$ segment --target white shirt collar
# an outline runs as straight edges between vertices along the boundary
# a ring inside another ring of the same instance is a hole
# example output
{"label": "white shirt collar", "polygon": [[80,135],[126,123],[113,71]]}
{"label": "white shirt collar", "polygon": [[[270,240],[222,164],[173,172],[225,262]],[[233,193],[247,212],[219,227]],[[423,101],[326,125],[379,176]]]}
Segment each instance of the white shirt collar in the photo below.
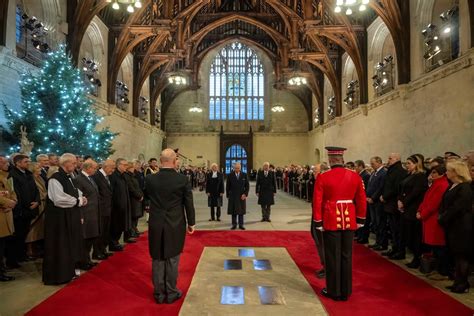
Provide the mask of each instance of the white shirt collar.
{"label": "white shirt collar", "polygon": [[107,176],[104,170],[102,168],[98,170],[103,174],[103,176],[107,178]]}
{"label": "white shirt collar", "polygon": [[88,178],[91,176],[89,175],[83,170],[82,169],[81,173]]}

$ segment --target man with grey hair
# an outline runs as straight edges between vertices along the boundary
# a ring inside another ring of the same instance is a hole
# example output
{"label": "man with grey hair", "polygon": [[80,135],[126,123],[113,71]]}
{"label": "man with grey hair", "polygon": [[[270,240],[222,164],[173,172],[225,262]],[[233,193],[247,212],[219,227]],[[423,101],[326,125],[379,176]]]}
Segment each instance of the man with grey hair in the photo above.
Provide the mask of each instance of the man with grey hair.
{"label": "man with grey hair", "polygon": [[246,200],[248,195],[249,189],[249,180],[247,174],[241,171],[241,165],[238,161],[234,166],[234,170],[230,173],[227,179],[226,186],[226,196],[228,199],[228,215],[232,215],[232,225],[231,229],[234,230],[237,228],[237,216],[240,230],[245,230],[244,223],[244,216],[246,213]]}
{"label": "man with grey hair", "polygon": [[[109,248],[110,251],[122,251],[123,247],[119,243],[122,233],[127,232],[132,228],[131,217],[131,208],[130,199],[127,182],[126,181],[125,175],[128,165],[127,159],[119,158],[116,161],[116,169],[110,177],[110,179],[112,190],[112,203],[111,224],[111,228]],[[127,238],[124,233],[124,241],[127,243],[132,243],[137,242],[133,239]]]}
{"label": "man with grey hair", "polygon": [[48,155],[44,154],[40,154],[36,156],[36,160],[41,171],[41,174],[40,174],[46,185],[47,188],[48,177],[47,179],[47,177],[49,165],[49,159]]}
{"label": "man with grey hair", "polygon": [[96,173],[93,178],[98,187],[99,194],[100,230],[100,236],[95,241],[93,247],[94,251],[92,257],[95,260],[103,260],[108,258],[112,254],[106,251],[106,247],[109,245],[110,237],[110,223],[112,208],[112,189],[109,177],[115,170],[115,161],[111,159],[107,159],[102,164],[101,168]]}
{"label": "man with grey hair", "polygon": [[49,180],[48,191],[48,199],[45,214],[45,230],[44,234],[45,248],[43,266],[43,282],[47,285],[56,285],[66,283],[72,280],[75,276],[75,270],[76,264],[80,262],[83,252],[82,222],[80,207],[87,205],[87,200],[72,182],[71,175],[74,171],[76,166],[76,157],[72,154],[66,153],[61,156],[59,160],[60,167],[57,172],[53,174]]}
{"label": "man with grey hair", "polygon": [[82,165],[82,169],[73,181],[76,187],[87,197],[88,201],[87,205],[81,209],[82,217],[84,222],[83,225],[83,256],[79,267],[83,270],[89,270],[96,264],[91,261],[90,254],[91,250],[96,238],[99,236],[99,196],[98,187],[92,177],[95,173],[98,166],[96,162],[91,159],[86,159]]}
{"label": "man with grey hair", "polygon": [[169,305],[182,297],[182,292],[176,287],[177,283],[179,258],[184,246],[186,231],[190,234],[194,233],[195,217],[195,211],[193,201],[192,187],[186,176],[181,174],[176,171],[177,158],[174,150],[169,148],[162,151],[160,158],[161,166],[159,173],[148,175],[145,180],[145,192],[150,202],[149,231],[149,249],[152,260],[152,278],[154,286],[154,296],[156,303],[160,304],[166,301]]}
{"label": "man with grey hair", "polygon": [[[398,153],[391,153],[388,158],[388,169],[385,176],[382,192],[380,196],[380,200],[383,204],[383,208],[388,217],[388,224],[390,228],[392,236],[392,248],[388,251],[382,253],[382,255],[387,256],[391,259],[398,260],[405,259],[405,253],[404,249],[401,249],[401,241],[400,228],[401,214],[397,206],[399,186],[402,180],[407,176],[407,172],[403,167],[401,161],[401,155]],[[378,229],[379,231],[384,228],[379,225]],[[380,225],[386,225],[386,223],[380,223]]]}
{"label": "man with grey hair", "polygon": [[256,194],[258,197],[258,204],[261,205],[262,213],[262,222],[271,222],[270,216],[271,212],[271,207],[274,203],[274,197],[276,193],[276,179],[274,171],[269,170],[270,166],[270,162],[265,162],[263,165],[263,170],[259,170],[257,174],[256,187]]}

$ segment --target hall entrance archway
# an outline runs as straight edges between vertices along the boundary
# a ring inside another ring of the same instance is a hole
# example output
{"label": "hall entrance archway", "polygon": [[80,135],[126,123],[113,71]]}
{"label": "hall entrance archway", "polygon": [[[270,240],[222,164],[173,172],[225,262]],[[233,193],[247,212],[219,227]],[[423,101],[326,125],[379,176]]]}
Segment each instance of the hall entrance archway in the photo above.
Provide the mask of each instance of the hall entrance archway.
{"label": "hall entrance archway", "polygon": [[220,137],[220,167],[222,172],[227,176],[232,170],[233,164],[236,162],[240,162],[242,166],[242,171],[246,173],[250,172],[253,167],[253,134],[251,130],[248,134],[224,134],[221,130]]}

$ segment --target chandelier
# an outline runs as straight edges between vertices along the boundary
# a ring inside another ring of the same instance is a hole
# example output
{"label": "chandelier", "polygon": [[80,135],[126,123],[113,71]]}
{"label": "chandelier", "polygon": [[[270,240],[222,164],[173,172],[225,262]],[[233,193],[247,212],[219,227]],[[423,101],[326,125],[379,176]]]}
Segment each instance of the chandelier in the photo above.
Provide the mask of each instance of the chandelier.
{"label": "chandelier", "polygon": [[189,109],[189,112],[194,113],[202,113],[203,111],[203,109],[199,106],[198,97],[197,88],[195,91],[195,98],[193,106]]}
{"label": "chandelier", "polygon": [[115,10],[119,10],[120,8],[120,4],[128,5],[126,9],[128,11],[126,12],[133,13],[136,7],[138,9],[142,7],[142,3],[141,0],[106,0],[107,3],[112,3],[113,1],[112,8]]}
{"label": "chandelier", "polygon": [[272,112],[279,113],[286,111],[284,110],[286,109],[282,106],[280,105],[276,105],[271,108]]}
{"label": "chandelier", "polygon": [[185,85],[187,84],[187,80],[183,75],[179,74],[176,74],[169,76],[168,81],[171,84],[178,85]]}
{"label": "chandelier", "polygon": [[307,83],[307,79],[305,77],[301,76],[293,76],[288,80],[288,84],[291,86],[297,86],[306,85]]}
{"label": "chandelier", "polygon": [[370,0],[337,0],[336,2],[336,6],[334,12],[337,13],[341,13],[344,8],[346,16],[347,15],[351,15],[353,13],[353,9],[355,9],[355,7],[358,7],[358,11],[361,12],[366,10]]}

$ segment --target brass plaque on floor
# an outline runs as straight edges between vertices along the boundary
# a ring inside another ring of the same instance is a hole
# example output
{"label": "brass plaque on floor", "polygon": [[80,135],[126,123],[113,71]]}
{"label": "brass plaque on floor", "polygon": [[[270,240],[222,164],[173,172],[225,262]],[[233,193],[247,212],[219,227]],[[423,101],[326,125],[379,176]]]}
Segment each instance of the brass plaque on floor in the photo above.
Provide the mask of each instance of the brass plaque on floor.
{"label": "brass plaque on floor", "polygon": [[284,297],[283,296],[279,288],[278,287],[270,286],[258,286],[258,288],[261,304],[266,305],[285,305]]}
{"label": "brass plaque on floor", "polygon": [[240,286],[223,286],[221,290],[221,304],[224,305],[243,305],[244,303],[244,288]]}
{"label": "brass plaque on floor", "polygon": [[229,259],[224,261],[224,270],[242,270],[242,260],[238,259]]}
{"label": "brass plaque on floor", "polygon": [[255,257],[255,253],[254,249],[239,249],[239,257]]}
{"label": "brass plaque on floor", "polygon": [[270,260],[262,259],[260,260],[253,260],[254,268],[254,270],[272,270],[272,266],[271,265]]}

